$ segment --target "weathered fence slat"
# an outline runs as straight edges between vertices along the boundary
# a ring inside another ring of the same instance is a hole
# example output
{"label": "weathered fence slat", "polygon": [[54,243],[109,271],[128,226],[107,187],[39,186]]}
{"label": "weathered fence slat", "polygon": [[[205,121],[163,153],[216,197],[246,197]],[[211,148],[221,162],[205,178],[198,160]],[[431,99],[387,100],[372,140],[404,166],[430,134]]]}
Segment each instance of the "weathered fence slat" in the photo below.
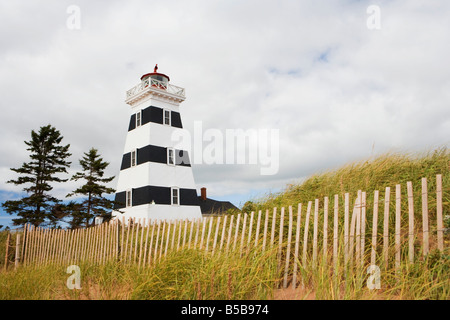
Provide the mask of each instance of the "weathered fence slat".
{"label": "weathered fence slat", "polygon": [[223,221],[223,224],[221,236],[219,251],[219,255],[221,251],[222,251],[225,237],[227,223],[227,219],[228,217],[226,214]]}
{"label": "weathered fence slat", "polygon": [[280,219],[279,240],[278,255],[277,260],[278,260],[277,264],[277,268],[280,268],[281,256],[282,252],[283,238],[284,217],[285,213],[285,209],[283,206],[281,209]]}
{"label": "weathered fence slat", "polygon": [[24,245],[23,243],[24,248],[23,255],[22,254],[23,260],[23,265],[26,265],[27,263],[28,253],[32,238],[32,233],[30,233],[31,229],[31,225],[30,224],[26,224],[25,226],[24,241]]}
{"label": "weathered fence slat", "polygon": [[373,210],[372,231],[372,237],[371,258],[371,265],[376,265],[376,256],[377,238],[378,218],[379,198],[379,192],[377,189],[374,193],[374,205]]}
{"label": "weathered fence slat", "polygon": [[15,262],[14,260],[15,269],[17,269],[19,265],[20,259],[20,249],[21,241],[20,243],[21,237],[20,233],[19,235],[18,233],[16,236],[15,254]]}
{"label": "weathered fence slat", "polygon": [[423,256],[427,255],[429,251],[429,235],[428,214],[428,193],[427,180],[426,178],[422,178],[422,226],[423,248]]}
{"label": "weathered fence slat", "polygon": [[277,209],[276,206],[273,210],[272,222],[271,237],[270,247],[272,248],[274,244],[275,235],[276,221],[276,217]]}
{"label": "weathered fence slat", "polygon": [[205,251],[207,252],[209,247],[209,240],[211,235],[212,227],[213,218],[211,217],[207,218],[207,221],[209,221],[208,233],[207,235]]}
{"label": "weathered fence slat", "polygon": [[179,250],[181,241],[181,237],[183,226],[183,222],[181,219],[179,222],[178,234],[177,247],[177,251]]}
{"label": "weathered fence slat", "polygon": [[313,255],[312,259],[313,265],[314,267],[316,264],[317,259],[318,231],[318,224],[319,204],[319,199],[315,199],[314,210],[314,217],[313,236]]}
{"label": "weathered fence slat", "polygon": [[178,220],[174,220],[173,225],[174,223],[172,234],[172,239],[170,247],[171,250],[173,250],[175,243],[176,232],[177,230]]}
{"label": "weathered fence slat", "polygon": [[361,248],[360,265],[361,269],[363,267],[365,260],[365,240],[366,220],[366,192],[362,192],[361,205],[361,226],[360,224],[361,230]]}
{"label": "weathered fence slat", "polygon": [[309,201],[308,203],[306,217],[305,221],[304,234],[303,249],[303,253],[302,262],[304,266],[306,266],[307,254],[308,233],[309,229],[309,222],[311,211],[312,201]]}
{"label": "weathered fence slat", "polygon": [[328,197],[324,197],[324,215],[323,234],[323,261],[325,264],[327,260],[328,244],[328,213],[329,201]]}
{"label": "weathered fence slat", "polygon": [[298,205],[297,219],[296,228],[295,248],[294,251],[294,259],[293,276],[292,285],[294,289],[296,288],[297,278],[298,258],[300,241],[300,237],[301,217],[302,205],[300,202]]}
{"label": "weathered fence slat", "polygon": [[195,220],[191,221],[190,222],[190,230],[188,244],[188,248],[189,250],[191,245],[193,232]]}
{"label": "weathered fence slat", "polygon": [[288,237],[287,244],[286,257],[285,270],[284,275],[283,288],[287,288],[288,275],[290,260],[290,252],[291,244],[293,215],[292,208],[292,206],[289,206],[289,222]]}
{"label": "weathered fence slat", "polygon": [[218,236],[220,224],[221,217],[219,216],[216,221],[216,228],[214,238],[212,253],[212,255],[214,255],[216,247]]}
{"label": "weathered fence slat", "polygon": [[186,218],[184,225],[183,236],[183,240],[182,247],[184,248],[186,244],[187,231],[188,225],[189,220],[187,219]]}
{"label": "weathered fence slat", "polygon": [[[149,237],[150,222],[152,221],[148,221],[146,225],[145,226],[146,230],[145,241],[144,248],[144,252],[142,262],[143,265],[145,265],[145,262],[147,257],[148,241]],[[139,262],[139,268],[141,265],[141,259]]]}
{"label": "weathered fence slat", "polygon": [[344,264],[346,265],[348,264],[349,256],[349,193],[345,193],[344,198]]}
{"label": "weathered fence slat", "polygon": [[259,210],[258,214],[256,230],[255,238],[255,242],[254,247],[258,247],[257,246],[259,240],[260,226],[262,212],[263,211]]}
{"label": "weathered fence slat", "polygon": [[206,230],[207,218],[203,218],[202,221],[202,232],[200,245],[200,249],[204,248],[203,247],[205,231]]}
{"label": "weathered fence slat", "polygon": [[163,227],[162,231],[161,238],[159,253],[159,259],[160,261],[162,256],[164,245],[164,241],[166,233],[166,228],[167,220],[164,220],[163,223]]}
{"label": "weathered fence slat", "polygon": [[395,227],[395,265],[396,269],[399,269],[400,265],[401,251],[401,185],[397,183],[396,188],[396,206]]}
{"label": "weathered fence slat", "polygon": [[132,218],[131,221],[131,234],[129,240],[128,242],[127,240],[127,244],[129,247],[129,251],[128,260],[131,264],[132,260],[133,245],[134,235],[134,231],[136,227],[135,218]]}
{"label": "weathered fence slat", "polygon": [[30,264],[35,263],[36,259],[37,241],[37,228],[33,225],[31,225],[31,234],[30,232],[31,239],[30,243],[29,254],[27,254],[27,264]]}
{"label": "weathered fence slat", "polygon": [[265,218],[263,234],[263,239],[262,250],[265,251],[267,236],[268,227],[269,215],[269,210],[267,209],[266,211]]}
{"label": "weathered fence slat", "polygon": [[152,233],[151,233],[149,249],[148,256],[148,265],[150,265],[152,261],[152,251],[154,239],[154,232],[157,224],[158,223],[154,222],[152,224]]}
{"label": "weathered fence slat", "polygon": [[240,218],[241,214],[239,213],[237,216],[237,220],[235,230],[235,232],[233,246],[233,252],[236,248],[237,240],[239,228]]}
{"label": "weathered fence slat", "polygon": [[385,197],[384,202],[385,202],[384,209],[384,219],[383,224],[384,222],[383,235],[383,257],[384,265],[387,270],[388,266],[388,262],[389,240],[389,218],[390,196],[390,187],[386,187],[385,193]]}
{"label": "weathered fence slat", "polygon": [[28,227],[27,232],[26,240],[26,244],[23,261],[24,265],[28,265],[30,260],[30,256],[32,251],[33,243],[33,238],[34,234],[33,231],[33,227],[31,224],[27,224]]}
{"label": "weathered fence slat", "polygon": [[119,260],[123,262],[124,241],[125,229],[125,216],[122,215],[121,223],[119,225],[121,226],[119,226],[121,234],[120,236],[119,255]]}
{"label": "weathered fence slat", "polygon": [[58,257],[59,250],[59,236],[60,230],[54,230],[54,240],[52,244],[53,248],[52,252],[51,250],[50,261],[56,262]]}
{"label": "weathered fence slat", "polygon": [[408,203],[409,228],[409,232],[408,236],[409,242],[409,248],[408,252],[409,262],[412,263],[414,262],[414,208],[413,193],[412,182],[408,181],[407,183]]}
{"label": "weathered fence slat", "polygon": [[240,255],[242,255],[243,246],[244,242],[245,233],[246,229],[247,216],[248,216],[246,212],[244,215],[244,217],[243,226],[241,234],[240,249]]}
{"label": "weathered fence slat", "polygon": [[250,244],[253,228],[253,221],[254,217],[254,213],[252,210],[250,217],[250,221],[248,235],[247,248],[247,252],[248,252],[250,248]]}
{"label": "weathered fence slat", "polygon": [[126,225],[127,232],[125,233],[127,234],[126,237],[125,243],[122,244],[122,258],[123,262],[126,262],[127,260],[128,254],[127,256],[128,250],[128,246],[130,233],[131,225],[131,219],[128,219],[128,221]]}
{"label": "weathered fence slat", "polygon": [[234,216],[232,216],[230,221],[228,235],[226,246],[226,252],[227,252],[229,247],[232,233],[233,224]]}
{"label": "weathered fence slat", "polygon": [[160,234],[161,224],[162,224],[160,220],[159,220],[157,224],[157,230],[156,241],[154,251],[153,261],[156,261],[157,257],[158,246],[159,242]]}
{"label": "weathered fence slat", "polygon": [[139,218],[137,222],[136,228],[136,232],[134,242],[135,240],[134,246],[133,263],[135,263],[138,256],[138,251],[139,236],[141,229],[141,218]]}
{"label": "weathered fence slat", "polygon": [[21,245],[20,259],[24,265],[25,258],[24,253],[25,255],[25,247],[27,239],[28,233],[27,235],[28,231],[27,229],[28,225],[29,224],[25,224],[24,226],[23,233],[23,239]]}
{"label": "weathered fence slat", "polygon": [[4,270],[6,271],[8,266],[9,258],[9,249],[10,245],[11,233],[8,232],[6,243],[5,253],[5,257]]}
{"label": "weathered fence slat", "polygon": [[170,221],[172,220],[168,221],[168,225],[167,236],[165,245],[164,256],[168,255],[167,254],[170,238],[171,232],[172,221]]}
{"label": "weathered fence slat", "polygon": [[336,194],[334,197],[334,217],[333,226],[334,230],[333,239],[333,264],[335,273],[337,272],[338,254],[338,242],[339,236],[338,229],[339,225],[338,221],[339,205],[339,196]]}
{"label": "weathered fence slat", "polygon": [[41,244],[39,247],[39,258],[38,265],[41,266],[44,262],[45,251],[47,250],[47,236],[48,230],[41,228],[40,232]]}
{"label": "weathered fence slat", "polygon": [[[102,244],[101,238],[102,234],[102,225],[100,225],[96,227],[96,255],[95,260],[96,258],[96,263],[101,263],[101,258],[102,250],[101,252]],[[73,232],[69,232],[70,236],[71,239],[73,235]]]}
{"label": "weathered fence slat", "polygon": [[444,249],[444,239],[443,234],[444,230],[443,221],[443,213],[442,192],[442,175],[440,174],[436,176],[436,200],[437,208],[436,206],[437,218],[437,238],[438,248],[442,253]]}
{"label": "weathered fence slat", "polygon": [[349,262],[351,266],[353,263],[353,254],[355,250],[355,237],[356,225],[359,207],[359,197],[357,197],[353,208],[351,222],[350,226],[349,243]]}

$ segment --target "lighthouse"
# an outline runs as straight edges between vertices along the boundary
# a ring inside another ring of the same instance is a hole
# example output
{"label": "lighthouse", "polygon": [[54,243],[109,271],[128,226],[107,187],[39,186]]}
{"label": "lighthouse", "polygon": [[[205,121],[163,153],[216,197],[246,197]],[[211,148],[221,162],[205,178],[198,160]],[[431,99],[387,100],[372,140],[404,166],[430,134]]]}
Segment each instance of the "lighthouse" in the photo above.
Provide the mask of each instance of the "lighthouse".
{"label": "lighthouse", "polygon": [[156,64],[154,72],[145,74],[140,79],[140,83],[126,92],[126,103],[131,106],[131,112],[115,197],[115,209],[113,213],[113,217],[129,219],[130,218],[152,220],[196,219],[201,217],[201,212],[192,170],[187,150],[180,150],[176,148],[176,142],[171,139],[178,130],[183,130],[179,106],[185,99],[185,89],[169,83],[170,79],[167,75],[160,73]]}

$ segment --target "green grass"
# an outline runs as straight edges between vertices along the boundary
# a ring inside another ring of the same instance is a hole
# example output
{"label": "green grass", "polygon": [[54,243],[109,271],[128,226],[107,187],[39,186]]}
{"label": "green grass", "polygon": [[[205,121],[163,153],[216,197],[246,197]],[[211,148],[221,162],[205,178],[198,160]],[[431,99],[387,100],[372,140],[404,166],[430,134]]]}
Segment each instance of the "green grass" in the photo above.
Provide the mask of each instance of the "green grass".
{"label": "green grass", "polygon": [[4,231],[0,231],[0,269],[1,271],[4,267],[5,261],[6,247],[6,243],[8,236],[9,233],[10,235],[10,246],[8,252],[8,260],[10,264],[13,263],[15,256],[15,249],[14,244],[15,246],[16,233],[11,233],[8,231],[2,230]]}
{"label": "green grass", "polygon": [[[358,190],[367,191],[366,214],[365,268],[358,271],[354,270],[350,273],[341,264],[336,275],[332,273],[331,260],[313,267],[300,265],[306,288],[313,291],[317,299],[450,299],[450,287],[449,283],[450,273],[449,251],[450,235],[448,231],[444,234],[444,253],[439,253],[436,249],[436,174],[442,174],[442,182],[444,228],[450,228],[450,151],[446,148],[441,148],[430,152],[414,154],[386,154],[366,160],[348,164],[340,168],[315,174],[298,184],[290,184],[283,191],[250,200],[242,209],[247,212],[262,210],[264,218],[266,208],[271,216],[275,207],[279,218],[280,208],[285,207],[284,240],[288,232],[286,220],[288,207],[293,205],[293,215],[294,225],[297,218],[297,204],[302,203],[301,242],[303,242],[303,233],[305,226],[305,214],[308,201],[313,201],[310,220],[308,240],[310,246],[312,242],[312,223],[314,207],[314,199],[320,199],[319,206],[318,249],[323,247],[324,196],[329,198],[328,238],[330,247],[334,225],[333,218],[334,195],[338,195],[340,209],[338,222],[340,245],[343,241],[343,209],[345,192],[350,194],[350,221],[354,203]],[[370,259],[374,194],[374,190],[380,190],[377,233],[378,239],[377,255],[379,260],[381,255],[383,230],[383,203],[386,187],[391,187],[391,196],[389,222],[389,268],[382,271],[382,290],[368,290],[366,286],[367,274],[367,264]],[[422,215],[421,178],[428,178],[428,204],[431,254],[423,258],[421,247]],[[412,181],[415,213],[415,264],[406,263],[408,251],[408,213],[406,185],[408,181]],[[395,187],[397,183],[401,185],[401,242],[402,264],[399,272],[394,269],[394,256],[393,252],[395,228]],[[275,230],[275,238],[279,237],[278,226]]]}
{"label": "green grass", "polygon": [[[435,250],[424,259],[418,260],[414,263],[402,262],[399,269],[391,268],[385,268],[380,263],[379,275],[380,289],[370,289],[367,283],[373,283],[368,272],[368,262],[362,268],[354,259],[352,264],[345,266],[341,258],[335,271],[331,257],[326,260],[319,258],[317,264],[300,265],[300,273],[303,280],[303,284],[306,289],[315,293],[315,298],[321,300],[332,300],[336,299],[355,300],[450,300],[450,255]],[[370,261],[370,254],[366,254],[365,261]]]}
{"label": "green grass", "polygon": [[[326,196],[332,199],[337,194],[342,200],[345,192],[356,196],[358,190],[367,191],[370,200],[373,195],[373,190],[379,190],[381,194],[387,187],[391,187],[391,193],[397,184],[402,184],[406,190],[406,181],[412,181],[415,190],[419,190],[423,176],[428,179],[428,193],[433,194],[436,190],[436,174],[442,174],[443,184],[443,197],[444,207],[448,209],[450,205],[450,151],[444,147],[430,152],[413,154],[385,154],[365,160],[348,164],[336,169],[317,173],[308,178],[304,182],[297,184],[290,184],[282,191],[251,200],[254,205],[248,204],[248,210],[263,210],[270,208],[294,205],[316,199],[322,199]],[[420,197],[415,197],[415,204],[420,204]],[[435,212],[432,204],[429,208],[431,213]]]}
{"label": "green grass", "polygon": [[275,255],[268,251],[264,253],[255,251],[244,257],[239,257],[239,253],[231,253],[212,256],[201,251],[185,249],[177,252],[170,253],[154,265],[149,267],[139,268],[136,264],[124,265],[118,262],[110,262],[103,265],[80,263],[81,277],[81,289],[68,289],[65,283],[71,274],[66,273],[67,266],[50,264],[37,268],[30,266],[20,267],[17,271],[0,272],[0,300],[19,299],[35,300],[58,299],[102,299],[113,300],[117,299],[150,300],[177,300],[181,299],[194,300],[212,300],[217,299],[232,300],[249,299],[253,300],[268,299],[273,295],[274,283],[276,278]]}
{"label": "green grass", "polygon": [[[228,299],[271,299],[277,297],[274,289],[279,287],[284,274],[285,253],[288,228],[288,210],[285,214],[283,231],[283,249],[280,256],[278,250],[280,208],[292,205],[294,226],[297,216],[297,203],[303,203],[300,243],[300,256],[297,261],[299,276],[303,284],[303,293],[313,292],[316,299],[450,299],[450,269],[449,232],[444,235],[444,252],[436,251],[436,174],[443,174],[443,207],[444,227],[450,228],[450,153],[445,147],[431,152],[420,154],[387,154],[364,161],[353,163],[340,168],[313,175],[300,184],[288,185],[284,191],[253,200],[246,205],[247,212],[263,210],[262,221],[265,217],[265,210],[269,209],[269,240],[272,223],[272,208],[277,207],[277,222],[274,235],[276,246],[262,254],[260,247],[250,250],[249,254],[240,256],[239,251],[212,255],[199,250],[184,249],[172,252],[155,264],[144,268],[134,264],[122,264],[118,262],[109,262],[103,265],[80,263],[82,289],[70,290],[66,287],[67,275],[65,265],[46,265],[39,268],[24,265],[14,272],[12,265],[7,272],[0,270],[0,299],[160,299],[164,300],[191,299],[201,300]],[[340,211],[338,223],[340,242],[339,250],[342,254],[344,193],[350,193],[351,207],[358,190],[367,191],[367,220],[366,239],[364,251],[366,265],[362,268],[344,266],[341,253],[337,269],[333,268],[332,256],[333,202],[335,193],[339,196]],[[390,242],[389,267],[384,269],[381,258],[383,223],[383,204],[379,206],[377,262],[380,266],[381,289],[375,290],[367,289],[367,268],[370,256],[373,191],[379,189],[382,204],[385,187],[391,187]],[[421,235],[415,239],[415,261],[411,264],[407,262],[408,249],[407,228],[408,224],[406,182],[412,180],[414,191],[415,226],[419,235],[421,231],[421,177],[428,178],[430,233],[431,253],[424,258],[421,249]],[[301,255],[307,202],[320,198],[319,223],[323,222],[323,199],[326,195],[330,200],[328,246],[329,252],[326,260],[322,260],[323,236],[323,226],[318,224],[318,257],[316,265],[311,264],[311,247],[313,232],[313,212],[310,219],[308,242],[308,263],[301,264]],[[395,262],[393,253],[395,216],[395,200],[394,193],[396,184],[402,184],[402,235],[401,244],[402,262],[398,271],[393,267]],[[6,232],[0,232],[0,266],[3,266]],[[291,250],[291,269],[294,258]]]}
{"label": "green grass", "polygon": [[[67,289],[66,282],[69,276],[66,272],[67,266],[50,264],[37,268],[30,266],[20,267],[17,271],[0,272],[0,300],[34,300],[63,299],[76,300],[80,299],[109,300],[126,299],[143,300],[238,300],[245,299],[254,300],[274,298],[274,290],[281,282],[281,275],[276,272],[276,255],[269,251],[265,254],[251,252],[248,256],[238,257],[237,254],[216,256],[212,257],[195,250],[184,250],[177,253],[170,254],[154,266],[139,269],[136,265],[125,265],[115,262],[99,265],[80,263],[81,275],[81,289]],[[381,270],[380,276],[381,288],[377,290],[368,290],[367,285],[368,275],[365,269],[358,269],[355,265],[351,270],[340,264],[335,274],[330,266],[332,261],[323,262],[320,258],[316,266],[299,264],[299,278],[305,287],[304,292],[313,292],[317,299],[408,299],[421,300],[425,299],[446,300],[450,298],[449,272],[450,266],[450,256],[435,252],[426,261],[413,264],[402,264],[400,270]]]}
{"label": "green grass", "polygon": [[274,286],[275,272],[276,272],[274,255],[269,252],[262,253],[252,252],[248,255],[241,258],[238,253],[224,254],[212,256],[197,250],[185,250],[180,253],[175,252],[153,268],[147,269],[142,273],[135,273],[136,277],[133,277],[135,290],[131,296],[132,299],[172,300],[183,299],[229,300],[254,299],[266,299],[271,296]]}

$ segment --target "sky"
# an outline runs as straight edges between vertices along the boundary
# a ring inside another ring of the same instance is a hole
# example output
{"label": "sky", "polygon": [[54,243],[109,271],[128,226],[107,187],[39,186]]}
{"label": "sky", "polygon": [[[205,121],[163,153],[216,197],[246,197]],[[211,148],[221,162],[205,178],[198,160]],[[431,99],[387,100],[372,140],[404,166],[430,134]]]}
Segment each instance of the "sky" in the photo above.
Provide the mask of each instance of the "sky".
{"label": "sky", "polygon": [[[200,122],[204,132],[213,129],[225,136],[226,130],[258,130],[278,133],[277,143],[272,144],[277,166],[273,174],[261,174],[262,163],[224,164],[192,164],[197,189],[206,187],[210,198],[230,201],[241,207],[245,202],[284,189],[287,184],[300,182],[312,174],[388,152],[422,152],[450,144],[450,69],[447,64],[450,53],[450,2],[445,0],[333,1],[286,0],[166,1],[128,1],[0,0],[0,94],[1,98],[0,137],[0,202],[20,198],[22,187],[5,182],[18,177],[10,168],[20,167],[29,157],[24,141],[30,140],[31,131],[50,124],[59,130],[70,147],[72,165],[68,177],[80,169],[78,161],[91,147],[97,148],[109,165],[105,174],[116,177],[111,186],[116,186],[129,120],[130,106],[125,103],[125,92],[139,83],[141,75],[151,72],[157,63],[159,72],[169,75],[172,84],[185,88],[187,97],[180,107],[184,128],[192,134]],[[77,182],[55,185],[53,193],[61,198],[77,187]],[[7,225],[12,217],[0,211],[0,224]]]}

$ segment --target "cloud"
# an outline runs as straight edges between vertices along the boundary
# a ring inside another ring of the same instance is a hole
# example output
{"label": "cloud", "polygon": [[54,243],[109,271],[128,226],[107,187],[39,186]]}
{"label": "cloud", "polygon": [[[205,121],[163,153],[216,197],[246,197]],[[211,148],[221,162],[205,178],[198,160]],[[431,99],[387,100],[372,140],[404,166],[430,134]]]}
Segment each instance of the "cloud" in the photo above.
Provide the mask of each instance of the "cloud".
{"label": "cloud", "polygon": [[[0,190],[15,191],[21,190],[4,182],[15,175],[8,170],[28,160],[23,141],[29,139],[31,130],[50,123],[60,130],[66,143],[71,143],[72,173],[79,169],[78,160],[90,147],[96,147],[110,164],[107,175],[118,175],[126,135],[130,109],[124,102],[125,91],[137,84],[141,75],[150,71],[157,62],[161,72],[169,74],[172,83],[186,88],[187,99],[181,106],[184,127],[192,132],[194,121],[203,121],[203,128],[230,129],[277,129],[280,133],[279,172],[273,176],[261,176],[257,165],[203,165],[193,166],[197,187],[207,186],[212,197],[281,188],[285,183],[304,178],[312,173],[392,149],[419,150],[449,143],[450,121],[450,71],[445,65],[450,49],[448,40],[450,4],[445,1],[424,2],[416,1],[338,1],[319,4],[315,1],[198,1],[138,1],[78,2],[81,14],[81,30],[69,30],[66,26],[68,1],[60,1],[50,7],[39,2],[0,1],[0,31],[0,85],[2,92],[0,127],[0,145],[2,149]],[[380,5],[381,30],[368,30],[366,8],[372,4]],[[57,192],[62,195],[70,191],[73,185],[66,185]]]}

